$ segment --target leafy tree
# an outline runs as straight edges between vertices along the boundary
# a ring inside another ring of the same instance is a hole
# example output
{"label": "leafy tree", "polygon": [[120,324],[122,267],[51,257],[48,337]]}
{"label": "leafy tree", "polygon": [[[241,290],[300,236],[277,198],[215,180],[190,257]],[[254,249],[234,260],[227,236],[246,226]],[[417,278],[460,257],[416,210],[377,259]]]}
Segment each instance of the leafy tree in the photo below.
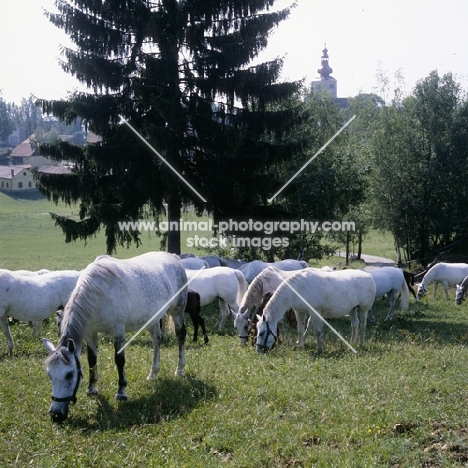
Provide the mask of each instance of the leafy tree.
{"label": "leafy tree", "polygon": [[374,135],[374,168],[372,184],[375,201],[375,218],[378,226],[392,232],[398,245],[406,245],[407,259],[418,258],[423,262],[442,246],[450,242],[458,235],[466,231],[467,203],[466,179],[468,167],[467,162],[467,121],[468,103],[462,97],[460,88],[449,73],[441,77],[433,71],[429,76],[418,83],[410,96],[400,100],[396,99],[379,114],[379,126]]}
{"label": "leafy tree", "polygon": [[[275,210],[281,220],[314,222],[315,223],[342,221],[351,208],[359,204],[364,198],[365,173],[351,145],[350,135],[352,131],[340,133],[327,147],[322,149],[350,117],[341,113],[336,104],[327,93],[305,91],[302,97],[302,125],[298,125],[288,137],[288,143],[297,149],[292,160],[270,166],[269,171],[274,174],[273,180],[279,181],[272,188],[270,195],[274,194],[297,173],[296,177],[283,189],[273,201],[271,208]],[[287,235],[288,241],[287,246],[275,250],[280,258],[320,258],[335,251],[335,247],[323,242],[324,231],[301,230]],[[277,232],[278,237],[284,237],[284,232]],[[297,108],[297,104],[291,103],[292,108]]]}
{"label": "leafy tree", "polygon": [[9,104],[10,113],[16,124],[24,128],[26,133],[26,137],[31,136],[38,128],[42,128],[42,111],[36,106],[32,97],[28,99],[23,98],[19,107],[15,103]]}
{"label": "leafy tree", "polygon": [[[168,221],[179,221],[181,201],[192,201],[200,212],[205,207],[218,219],[224,216],[265,214],[268,210],[265,200],[274,182],[264,174],[271,163],[289,158],[293,150],[278,142],[296,122],[296,110],[272,111],[272,106],[297,91],[300,83],[279,83],[282,60],[251,66],[251,62],[267,44],[268,36],[272,29],[289,16],[290,8],[272,12],[275,0],[114,0],[105,2],[90,0],[58,1],[58,13],[47,13],[51,22],[66,32],[76,45],[73,49],[65,49],[64,69],[89,86],[92,92],[74,94],[66,101],[41,102],[43,110],[69,122],[81,116],[88,129],[102,137],[101,143],[80,148],[63,142],[41,146],[41,152],[55,159],[67,159],[77,164],[73,174],[65,176],[38,175],[40,189],[53,199],[80,204],[80,221],[54,216],[69,241],[91,236],[104,224],[109,254],[118,246],[140,241],[138,231],[119,231],[118,222],[150,215],[158,218],[167,209]],[[205,204],[121,122],[121,115],[207,200]],[[180,232],[169,231],[168,251],[180,252]]]}
{"label": "leafy tree", "polygon": [[15,128],[14,122],[9,113],[8,107],[7,105],[1,96],[1,91],[0,94],[0,141],[5,141],[9,136]]}

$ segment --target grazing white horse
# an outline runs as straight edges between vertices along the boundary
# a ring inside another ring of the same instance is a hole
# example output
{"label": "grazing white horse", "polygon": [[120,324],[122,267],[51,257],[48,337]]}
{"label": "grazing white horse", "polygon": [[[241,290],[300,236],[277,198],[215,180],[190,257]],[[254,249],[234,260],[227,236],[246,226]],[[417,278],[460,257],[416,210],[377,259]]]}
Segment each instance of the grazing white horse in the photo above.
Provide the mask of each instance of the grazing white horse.
{"label": "grazing white horse", "polygon": [[66,304],[77,282],[80,272],[72,270],[53,271],[41,274],[27,274],[1,269],[0,274],[0,325],[8,343],[9,354],[11,354],[14,346],[8,323],[8,317],[23,321],[32,321],[34,335],[39,331],[41,322],[55,313],[58,308]]}
{"label": "grazing white horse", "polygon": [[200,295],[200,305],[203,306],[209,304],[217,299],[219,300],[220,316],[216,325],[222,330],[228,317],[230,315],[229,308],[236,312],[238,311],[238,305],[241,301],[247,289],[247,284],[244,275],[239,270],[223,267],[214,267],[202,271],[186,270],[187,276],[190,281],[189,287]]}
{"label": "grazing white horse", "polygon": [[13,273],[18,274],[20,274],[24,276],[35,276],[44,274],[49,272],[51,271],[46,269],[42,269],[37,271],[23,270],[14,270]]}
{"label": "grazing white horse", "polygon": [[234,269],[239,269],[240,267],[241,266],[247,264],[248,262],[244,260],[238,259],[230,259],[222,258],[222,260],[227,267]]}
{"label": "grazing white horse", "polygon": [[180,260],[185,269],[190,270],[199,270],[203,268],[209,268],[209,264],[204,260],[200,258],[196,257],[186,257],[188,258],[183,258]]}
{"label": "grazing white horse", "polygon": [[239,266],[239,270],[243,273],[246,279],[249,284],[266,268],[269,266],[273,266],[281,270],[286,271],[290,271],[303,269],[308,267],[307,262],[290,259],[286,259],[281,261],[270,263],[264,262],[260,260],[255,260],[246,264]]}
{"label": "grazing white horse", "polygon": [[449,286],[455,286],[463,281],[463,280],[468,274],[468,264],[464,263],[437,263],[425,274],[417,290],[417,300],[419,300],[427,293],[427,288],[431,282],[435,282],[434,293],[435,298],[439,283],[443,285],[446,294],[446,298],[449,299],[449,291],[448,293]]}
{"label": "grazing white horse", "polygon": [[[394,308],[398,294],[401,293],[400,309],[406,311],[409,305],[409,291],[407,283],[404,276],[403,270],[389,266],[368,271],[373,278],[376,285],[376,299],[386,295],[390,306],[389,311],[384,321],[389,321],[393,319],[394,315]],[[369,312],[369,319],[371,322],[375,322],[375,317],[371,309]]]}
{"label": "grazing white horse", "polygon": [[[351,342],[356,342],[360,330],[360,344],[364,345],[367,318],[367,314],[373,303],[375,298],[376,287],[374,281],[369,273],[357,270],[344,270],[333,272],[308,269],[297,272],[285,280],[278,288],[264,310],[257,324],[257,352],[264,352],[272,348],[276,341],[276,337],[273,331],[277,329],[278,322],[291,307],[296,311],[299,338],[298,346],[303,348],[305,339],[312,323],[316,334],[318,352],[322,351],[322,335],[323,319],[350,315],[352,331]],[[303,328],[308,316],[307,329]]]}
{"label": "grazing white horse", "polygon": [[291,271],[283,271],[273,266],[269,266],[259,273],[250,284],[240,303],[238,312],[232,312],[234,319],[234,325],[237,330],[241,345],[247,344],[248,338],[248,333],[250,321],[250,315],[252,307],[259,307],[262,301],[263,296],[268,292],[276,290],[285,279],[297,273],[297,270]]}
{"label": "grazing white horse", "polygon": [[226,262],[223,258],[216,255],[210,255],[201,257],[200,258],[206,262],[209,266],[211,268],[219,266],[227,266]]}
{"label": "grazing white horse", "polygon": [[456,305],[460,305],[466,299],[468,291],[468,276],[466,276],[463,280],[457,287],[455,301]]}
{"label": "grazing white horse", "polygon": [[96,383],[98,379],[97,362],[98,333],[106,333],[113,337],[115,352],[115,361],[118,372],[118,390],[115,396],[118,400],[127,400],[126,390],[127,382],[124,371],[125,355],[123,350],[126,332],[140,330],[145,326],[151,334],[154,348],[152,367],[148,379],[155,379],[160,367],[160,349],[161,335],[160,320],[167,311],[173,319],[178,340],[179,352],[176,375],[184,375],[185,359],[185,338],[184,311],[187,299],[187,276],[179,259],[174,255],[162,252],[151,252],[130,259],[120,260],[109,258],[102,258],[92,263],[83,271],[71,296],[64,309],[59,342],[56,348],[47,338],[42,341],[50,354],[45,361],[47,372],[52,382],[52,402],[49,411],[54,422],[67,419],[69,403],[76,401],[76,393],[82,379],[80,359],[84,340],[86,343],[89,368],[89,385],[87,391],[88,396],[97,393]]}

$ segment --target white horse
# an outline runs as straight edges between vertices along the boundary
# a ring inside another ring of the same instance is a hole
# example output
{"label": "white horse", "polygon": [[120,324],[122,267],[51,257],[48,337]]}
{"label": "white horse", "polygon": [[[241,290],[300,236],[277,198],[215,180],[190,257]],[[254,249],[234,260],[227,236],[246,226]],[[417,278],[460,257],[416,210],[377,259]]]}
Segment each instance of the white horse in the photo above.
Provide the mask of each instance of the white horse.
{"label": "white horse", "polygon": [[234,319],[234,325],[237,330],[241,345],[247,344],[248,338],[251,311],[252,307],[259,307],[262,301],[263,296],[268,292],[276,290],[285,279],[297,273],[297,270],[293,271],[283,271],[273,266],[269,266],[259,273],[250,284],[240,303],[238,312],[232,312]]}
{"label": "white horse", "polygon": [[44,274],[49,272],[51,271],[46,269],[42,269],[37,271],[23,270],[14,270],[13,273],[18,274],[25,276],[35,276]]}
{"label": "white horse", "polygon": [[244,260],[238,259],[231,259],[221,258],[225,265],[226,266],[233,269],[239,269],[240,267],[241,266],[247,264],[248,262]]}
{"label": "white horse", "polygon": [[[368,271],[373,278],[376,286],[376,299],[386,295],[390,306],[389,311],[384,321],[389,321],[393,319],[394,315],[394,308],[398,294],[401,293],[400,309],[406,311],[409,305],[409,291],[407,283],[404,276],[403,270],[389,266]],[[371,309],[369,312],[369,319],[371,322],[375,322],[375,317]]]}
{"label": "white horse", "polygon": [[52,402],[49,411],[54,422],[67,419],[69,403],[76,401],[76,393],[82,379],[80,363],[80,358],[84,340],[86,342],[89,367],[89,384],[86,394],[91,395],[97,393],[96,383],[98,379],[97,360],[98,333],[102,332],[113,336],[115,352],[115,361],[118,372],[118,390],[115,396],[118,400],[127,400],[125,390],[127,383],[124,370],[125,360],[124,348],[126,332],[138,330],[146,326],[152,337],[154,350],[152,367],[148,379],[155,379],[160,367],[160,351],[161,333],[160,320],[167,311],[173,319],[179,347],[179,353],[176,375],[184,375],[185,359],[185,338],[184,311],[187,299],[187,277],[184,269],[178,258],[174,255],[162,252],[152,252],[124,260],[102,258],[90,264],[83,272],[64,310],[60,338],[56,348],[47,338],[42,341],[50,354],[44,363],[52,383]]}
{"label": "white horse", "polygon": [[255,277],[259,275],[263,270],[269,266],[273,266],[281,270],[286,271],[290,271],[303,269],[308,267],[307,262],[290,259],[286,259],[281,261],[270,263],[264,262],[260,260],[255,260],[246,264],[239,266],[239,270],[243,273],[246,279],[249,284],[253,281]]}
{"label": "white horse", "polygon": [[468,276],[466,276],[463,280],[457,287],[455,301],[456,305],[460,305],[463,301],[465,301],[467,296],[468,290]]}
{"label": "white horse", "polygon": [[214,267],[202,271],[186,270],[187,276],[190,281],[189,287],[200,295],[201,306],[209,304],[217,299],[219,300],[220,316],[216,325],[221,329],[224,327],[226,320],[230,313],[229,308],[236,312],[238,311],[238,305],[241,301],[247,289],[247,284],[244,275],[239,270],[223,267]]}
{"label": "white horse", "polygon": [[[264,352],[272,348],[276,341],[276,337],[272,330],[276,331],[278,322],[289,308],[293,308],[296,312],[299,338],[298,346],[304,348],[304,342],[311,325],[313,324],[317,340],[317,351],[322,352],[322,335],[323,319],[350,315],[352,331],[351,342],[356,342],[360,330],[360,344],[364,345],[367,314],[373,303],[375,298],[376,287],[371,275],[365,272],[357,270],[344,270],[333,272],[328,272],[310,269],[306,269],[298,272],[285,280],[278,288],[264,310],[257,324],[257,352]],[[308,316],[307,327],[303,329]]]}
{"label": "white horse", "polygon": [[0,325],[8,343],[9,354],[11,355],[14,345],[8,323],[8,317],[19,320],[33,322],[33,334],[36,335],[40,330],[41,322],[55,313],[58,308],[66,304],[77,282],[80,272],[72,270],[52,271],[47,273],[30,275],[2,269],[0,273]]}
{"label": "white horse", "polygon": [[211,268],[219,266],[227,266],[225,259],[216,255],[210,255],[201,257],[200,258],[206,262],[209,266]]}
{"label": "white horse", "polygon": [[200,258],[196,257],[186,257],[188,258],[183,258],[180,260],[182,264],[186,270],[199,270],[203,268],[208,268],[210,267],[208,263],[204,260]]}
{"label": "white horse", "polygon": [[446,294],[446,298],[449,299],[449,291],[448,293],[449,286],[455,286],[463,281],[463,280],[468,274],[468,264],[464,263],[437,263],[425,274],[417,290],[417,300],[419,300],[427,293],[427,288],[431,282],[435,282],[434,293],[435,298],[439,283],[443,285]]}

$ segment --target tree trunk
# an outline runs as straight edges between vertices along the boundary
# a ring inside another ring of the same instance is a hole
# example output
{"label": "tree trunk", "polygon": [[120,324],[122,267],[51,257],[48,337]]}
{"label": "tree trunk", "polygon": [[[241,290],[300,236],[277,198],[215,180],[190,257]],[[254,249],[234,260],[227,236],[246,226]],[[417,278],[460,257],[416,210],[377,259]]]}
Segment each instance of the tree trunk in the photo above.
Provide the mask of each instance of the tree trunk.
{"label": "tree trunk", "polygon": [[358,245],[357,260],[361,260],[362,250],[363,236],[361,228],[358,232]]}
{"label": "tree trunk", "polygon": [[344,264],[348,265],[349,263],[349,250],[350,238],[349,231],[347,231],[346,234],[346,249],[345,247],[346,263]]}
{"label": "tree trunk", "polygon": [[180,254],[181,252],[181,234],[179,229],[171,229],[171,226],[175,226],[176,224],[170,224],[173,223],[177,223],[178,227],[180,219],[181,201],[180,194],[176,191],[174,191],[168,195],[167,199],[168,207],[168,211],[167,209],[169,227],[167,241],[167,250],[169,253]]}

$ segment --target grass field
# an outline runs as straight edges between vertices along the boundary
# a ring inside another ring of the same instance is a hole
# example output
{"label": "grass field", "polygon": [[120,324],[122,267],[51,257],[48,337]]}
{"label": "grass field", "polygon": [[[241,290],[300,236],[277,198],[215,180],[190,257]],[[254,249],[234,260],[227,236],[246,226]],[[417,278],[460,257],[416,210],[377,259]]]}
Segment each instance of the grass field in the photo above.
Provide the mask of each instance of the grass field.
{"label": "grass field", "polygon": [[[18,323],[10,325],[15,344],[14,356],[8,357],[5,337],[0,337],[0,466],[61,467],[123,467],[285,467],[460,467],[468,464],[468,395],[466,363],[468,358],[468,318],[465,304],[458,307],[441,293],[434,300],[431,285],[429,295],[417,304],[412,298],[408,312],[397,311],[393,323],[383,323],[388,307],[386,301],[378,300],[374,307],[378,323],[368,326],[366,347],[354,354],[328,330],[324,337],[324,353],[317,355],[313,336],[307,337],[305,350],[295,351],[287,340],[265,356],[257,354],[253,347],[240,347],[230,319],[224,331],[214,330],[217,313],[215,305],[203,309],[210,337],[209,345],[187,341],[187,378],[174,378],[177,355],[176,343],[170,336],[163,342],[160,374],[155,381],[146,382],[151,360],[151,343],[148,334],[141,334],[126,350],[129,402],[118,402],[113,398],[117,380],[112,347],[107,337],[101,337],[98,362],[100,367],[99,396],[91,399],[85,396],[88,367],[84,355],[82,361],[85,380],[78,392],[76,405],[71,406],[68,420],[60,425],[52,423],[48,414],[51,386],[43,367],[46,352],[40,340],[32,339],[30,324]],[[24,199],[14,207],[0,193],[0,259],[4,268],[81,268],[103,250],[105,239],[98,237],[87,244],[64,244],[62,235],[44,213],[53,210],[38,199],[24,209]],[[57,335],[54,319],[44,322],[42,334],[56,343]],[[333,326],[347,338],[350,333],[349,318],[333,320]],[[378,255],[393,248],[382,239],[373,241],[381,249],[364,252]],[[131,256],[136,252],[122,250],[119,254]],[[149,251],[156,246],[150,238],[147,244]],[[188,322],[189,336],[193,329]]]}

